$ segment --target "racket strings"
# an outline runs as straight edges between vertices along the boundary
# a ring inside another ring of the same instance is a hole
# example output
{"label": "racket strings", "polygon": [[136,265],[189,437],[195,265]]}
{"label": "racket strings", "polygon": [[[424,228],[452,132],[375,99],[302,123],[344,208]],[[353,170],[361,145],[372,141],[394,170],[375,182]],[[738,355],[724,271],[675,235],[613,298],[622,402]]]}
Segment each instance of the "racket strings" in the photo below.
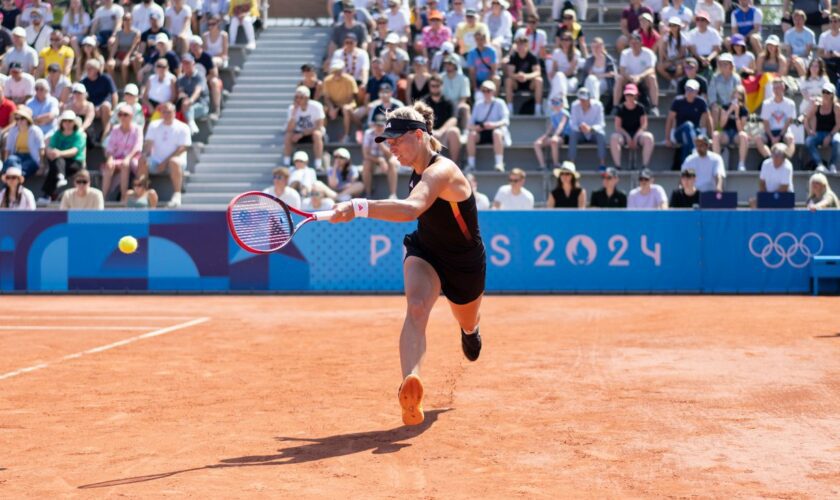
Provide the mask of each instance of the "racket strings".
{"label": "racket strings", "polygon": [[278,249],[284,245],[291,239],[294,229],[289,213],[284,207],[273,200],[263,196],[253,195],[255,196],[246,196],[238,200],[231,209],[231,219],[235,233],[244,244],[258,251],[270,251]]}

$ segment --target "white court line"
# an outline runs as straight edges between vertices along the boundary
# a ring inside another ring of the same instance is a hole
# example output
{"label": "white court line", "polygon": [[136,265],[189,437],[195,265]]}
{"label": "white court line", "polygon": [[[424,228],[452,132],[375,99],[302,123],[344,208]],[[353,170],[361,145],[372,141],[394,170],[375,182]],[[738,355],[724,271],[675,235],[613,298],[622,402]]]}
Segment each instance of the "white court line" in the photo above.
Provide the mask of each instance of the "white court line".
{"label": "white court line", "polygon": [[161,325],[151,326],[79,326],[51,325],[47,326],[41,325],[0,325],[0,330],[26,331],[27,330],[112,330],[148,330],[157,328]]}
{"label": "white court line", "polygon": [[42,363],[28,367],[22,368],[8,373],[0,374],[0,380],[11,378],[23,374],[39,370],[62,362],[105,351],[141,340],[166,334],[200,324],[210,320],[206,316],[172,326],[163,328],[115,342],[76,353],[64,356],[54,361],[47,363]]}
{"label": "white court line", "polygon": [[[92,311],[89,315],[65,315],[59,314],[49,317],[39,317],[38,320],[49,320],[62,321],[68,319],[106,320],[133,319],[164,320],[188,320],[194,318],[194,316],[167,316],[131,315],[101,315]],[[0,319],[31,319],[39,313],[33,313],[33,315],[23,316],[25,315],[0,315]]]}

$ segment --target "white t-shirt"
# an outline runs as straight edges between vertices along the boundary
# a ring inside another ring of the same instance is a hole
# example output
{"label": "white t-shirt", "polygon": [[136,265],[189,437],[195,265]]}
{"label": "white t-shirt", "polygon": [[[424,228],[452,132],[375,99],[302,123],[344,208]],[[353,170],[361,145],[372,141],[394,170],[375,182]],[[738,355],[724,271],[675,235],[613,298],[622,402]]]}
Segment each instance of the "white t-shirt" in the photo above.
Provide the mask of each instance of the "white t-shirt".
{"label": "white t-shirt", "polygon": [[297,209],[301,209],[301,198],[298,192],[288,186],[285,187],[283,194],[278,196],[273,185],[263,190],[264,193],[270,194],[278,198],[289,206]]}
{"label": "white t-shirt", "polygon": [[751,52],[747,51],[742,54],[738,55],[733,53],[733,60],[734,68],[735,72],[740,72],[741,69],[748,67],[755,61],[755,56]]}
{"label": "white t-shirt", "polygon": [[726,178],[726,173],[723,160],[721,156],[711,151],[707,152],[706,157],[701,157],[696,151],[688,156],[680,169],[684,171],[690,168],[695,170],[696,174],[696,186],[699,191],[715,191],[716,187],[715,177]]}
{"label": "white t-shirt", "polygon": [[558,48],[551,53],[551,60],[553,63],[553,70],[565,73],[569,70],[572,64],[572,61],[577,60],[577,69],[580,69],[580,52],[578,49],[574,49],[573,53],[572,60],[569,59],[565,51]]}
{"label": "white t-shirt", "polygon": [[710,24],[709,28],[714,28],[721,27],[725,17],[725,12],[721,4],[713,0],[710,5],[704,2],[698,2],[695,6],[695,12],[705,12],[708,16],[710,20]]}
{"label": "white t-shirt", "polygon": [[[176,150],[179,146],[191,146],[191,131],[188,125],[175,119],[171,125],[166,125],[162,119],[152,122],[149,126],[144,140],[152,141],[151,159],[155,161],[160,162],[164,160]],[[180,156],[183,161],[186,162],[186,150]]]}
{"label": "white t-shirt", "polygon": [[295,121],[295,130],[303,130],[313,128],[318,120],[323,120],[325,116],[322,104],[309,98],[306,110],[301,109],[294,104],[290,105],[288,113],[289,119]]}
{"label": "white t-shirt", "polygon": [[18,81],[9,76],[5,82],[4,93],[6,97],[11,99],[18,98],[28,95],[32,97],[35,93],[34,88],[34,78],[28,73],[21,73],[21,79]]}
{"label": "white t-shirt", "polygon": [[500,203],[499,209],[506,210],[529,210],[534,208],[534,196],[530,191],[523,187],[517,196],[512,193],[510,185],[502,185],[498,190],[494,198],[494,203],[496,202]]}
{"label": "white t-shirt", "polygon": [[290,185],[297,181],[304,189],[311,190],[317,179],[317,173],[313,168],[309,167],[302,168],[300,169],[295,167],[291,171],[288,183]]}
{"label": "white t-shirt", "polygon": [[473,191],[475,198],[477,210],[486,210],[490,209],[490,203],[489,199],[485,194],[475,191]]}
{"label": "white t-shirt", "polygon": [[818,48],[822,49],[828,52],[836,51],[840,51],[840,33],[837,35],[833,35],[831,31],[829,30],[820,35],[818,43]]}
{"label": "white t-shirt", "polygon": [[150,77],[148,81],[149,89],[149,98],[159,103],[170,101],[172,97],[172,83],[177,79],[170,71],[165,71],[164,77],[162,81],[155,74]]}
{"label": "white t-shirt", "polygon": [[170,25],[168,30],[173,37],[181,34],[186,24],[187,28],[187,35],[192,35],[190,24],[192,13],[192,8],[185,4],[179,13],[175,11],[174,7],[168,7],[165,12],[165,18],[170,24]]}
{"label": "white t-shirt", "polygon": [[150,29],[150,16],[153,12],[157,14],[161,21],[161,25],[163,25],[165,14],[162,7],[151,1],[148,6],[142,3],[136,5],[132,10],[132,26],[142,33]]}
{"label": "white t-shirt", "polygon": [[772,156],[763,161],[760,172],[760,179],[764,181],[768,192],[777,192],[781,185],[787,185],[789,193],[794,191],[793,176],[793,167],[789,160],[785,159],[783,165],[777,169],[773,164]]}
{"label": "white t-shirt", "polygon": [[666,22],[672,17],[677,17],[681,19],[684,29],[688,29],[693,21],[694,15],[692,10],[683,4],[681,9],[677,9],[670,5],[663,8],[659,18]]}
{"label": "white t-shirt", "polygon": [[[122,18],[124,14],[124,10],[122,6],[116,4],[112,4],[111,8],[107,8],[103,5],[96,10],[93,17],[93,21],[98,21],[98,29],[101,30],[114,31],[117,21]],[[136,23],[132,22],[132,26],[136,27]]]}
{"label": "white t-shirt", "polygon": [[708,27],[705,32],[701,32],[696,28],[689,32],[689,44],[695,47],[696,50],[699,55],[704,57],[710,54],[715,46],[721,47],[722,39],[719,33],[711,27]]}
{"label": "white t-shirt", "polygon": [[39,54],[45,48],[49,46],[49,42],[50,36],[53,30],[49,25],[42,24],[41,28],[35,29],[34,25],[31,24],[25,28],[27,43],[32,46]]}
{"label": "white t-shirt", "polygon": [[647,194],[642,194],[640,186],[631,190],[628,196],[628,209],[659,209],[664,202],[667,207],[667,196],[665,191],[659,184],[652,184],[650,192]]}
{"label": "white t-shirt", "polygon": [[367,51],[357,47],[353,52],[349,54],[345,52],[343,48],[338,49],[333,53],[332,62],[339,61],[343,62],[345,65],[345,72],[349,73],[357,80],[361,80],[364,71],[369,71],[370,61]]}
{"label": "white t-shirt", "polygon": [[529,34],[526,28],[519,28],[515,34],[514,40],[522,36],[527,37],[528,41],[529,51],[540,57],[547,44],[547,36],[545,31],[540,28]]}
{"label": "white t-shirt", "polygon": [[772,131],[777,131],[784,128],[788,120],[796,118],[796,111],[794,101],[784,96],[782,102],[776,102],[774,98],[767,99],[762,105],[761,114],[761,119],[767,123]]}
{"label": "white t-shirt", "polygon": [[651,68],[655,67],[657,60],[656,56],[650,49],[643,47],[638,55],[634,54],[631,48],[624,49],[621,54],[619,64],[620,68],[624,68],[630,75],[637,75]]}
{"label": "white t-shirt", "polygon": [[303,210],[309,212],[314,212],[334,209],[335,203],[332,199],[323,197],[321,199],[321,203],[319,207],[314,207],[312,203],[312,197],[306,197],[303,202]]}
{"label": "white t-shirt", "polygon": [[408,18],[403,10],[398,10],[395,14],[389,9],[386,14],[388,21],[388,32],[395,32],[401,35],[405,33],[405,30],[409,23]]}

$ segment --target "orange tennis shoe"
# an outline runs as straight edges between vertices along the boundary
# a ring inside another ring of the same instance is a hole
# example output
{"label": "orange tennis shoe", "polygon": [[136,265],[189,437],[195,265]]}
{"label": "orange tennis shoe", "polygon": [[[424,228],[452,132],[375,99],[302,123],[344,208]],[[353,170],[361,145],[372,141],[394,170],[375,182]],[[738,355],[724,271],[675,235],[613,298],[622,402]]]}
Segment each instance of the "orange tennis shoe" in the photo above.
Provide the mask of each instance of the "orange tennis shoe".
{"label": "orange tennis shoe", "polygon": [[422,406],[423,391],[423,386],[420,379],[417,375],[411,374],[404,379],[399,391],[399,400],[402,410],[402,417],[404,425],[418,425],[424,422],[424,414]]}

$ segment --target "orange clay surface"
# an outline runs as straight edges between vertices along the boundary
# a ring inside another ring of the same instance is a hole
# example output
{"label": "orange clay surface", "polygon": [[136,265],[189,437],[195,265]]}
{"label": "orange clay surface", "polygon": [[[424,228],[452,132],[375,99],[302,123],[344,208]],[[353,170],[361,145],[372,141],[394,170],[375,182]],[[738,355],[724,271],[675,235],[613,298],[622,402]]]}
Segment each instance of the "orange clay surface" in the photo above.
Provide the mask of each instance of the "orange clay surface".
{"label": "orange clay surface", "polygon": [[[457,327],[444,301],[437,302],[428,329],[428,349],[423,368],[425,424],[403,428],[397,394],[400,381],[397,345],[404,307],[402,296],[250,297],[14,296],[0,299],[0,498],[118,497],[267,498],[544,498],[711,497],[838,498],[840,486],[840,302],[828,297],[609,297],[487,297],[482,309],[484,350],[476,364],[462,358]],[[202,323],[151,335],[198,318],[210,318]],[[31,329],[52,325],[79,329]],[[115,344],[148,333],[146,338]]]}

